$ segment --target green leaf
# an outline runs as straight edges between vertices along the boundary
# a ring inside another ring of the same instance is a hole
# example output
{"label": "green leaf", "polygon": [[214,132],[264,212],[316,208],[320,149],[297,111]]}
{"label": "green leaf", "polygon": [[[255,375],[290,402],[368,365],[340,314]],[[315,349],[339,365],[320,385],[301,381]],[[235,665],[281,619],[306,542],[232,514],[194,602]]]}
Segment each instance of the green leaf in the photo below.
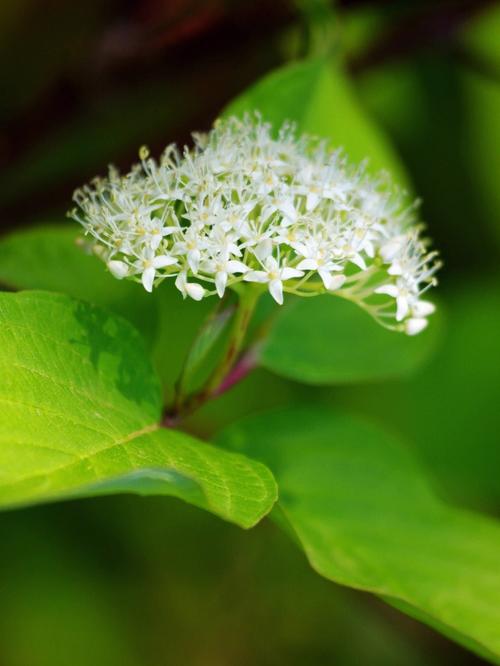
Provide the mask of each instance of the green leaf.
{"label": "green leaf", "polygon": [[299,299],[280,310],[261,351],[260,361],[263,366],[285,377],[306,383],[317,385],[350,383],[385,379],[410,373],[426,360],[434,346],[439,328],[435,321],[431,321],[429,329],[417,336],[411,337],[384,329],[356,304],[328,295],[307,299]]}
{"label": "green leaf", "polygon": [[65,293],[78,299],[86,300],[97,305],[108,307],[129,320],[150,340],[154,335],[157,317],[157,310],[153,297],[144,290],[141,285],[128,281],[119,281],[110,274],[103,263],[96,257],[85,253],[83,249],[77,245],[77,238],[82,235],[78,224],[68,222],[60,225],[39,225],[19,231],[15,231],[0,239],[0,282],[14,289],[38,289]]}
{"label": "green leaf", "polygon": [[399,183],[406,183],[407,179],[404,169],[397,155],[384,135],[363,111],[352,89],[349,81],[340,63],[320,58],[300,62],[280,68],[265,77],[234,100],[224,111],[225,116],[235,115],[241,117],[248,112],[260,112],[264,119],[279,128],[285,120],[295,121],[299,131],[331,139],[333,145],[343,147],[351,160],[358,162],[368,158],[370,170],[377,172],[381,169],[389,170]]}
{"label": "green leaf", "polygon": [[262,465],[205,444],[183,433],[159,427],[161,405],[159,383],[143,347],[140,337],[130,325],[106,311],[61,295],[38,292],[22,292],[18,294],[0,294],[0,401],[2,408],[0,419],[0,506],[6,507],[63,498],[123,492],[152,493],[175,496],[245,527],[251,526],[270,510],[275,498],[275,484],[269,471]]}
{"label": "green leaf", "polygon": [[498,565],[500,546],[500,525],[491,519],[446,505],[430,489],[422,472],[405,447],[381,430],[352,416],[317,408],[298,408],[269,413],[243,421],[227,429],[218,439],[224,446],[252,456],[268,465],[274,473],[280,488],[279,506],[303,547],[312,566],[322,575],[336,582],[387,597],[397,605],[407,605],[412,613],[496,663],[500,663],[500,571]]}

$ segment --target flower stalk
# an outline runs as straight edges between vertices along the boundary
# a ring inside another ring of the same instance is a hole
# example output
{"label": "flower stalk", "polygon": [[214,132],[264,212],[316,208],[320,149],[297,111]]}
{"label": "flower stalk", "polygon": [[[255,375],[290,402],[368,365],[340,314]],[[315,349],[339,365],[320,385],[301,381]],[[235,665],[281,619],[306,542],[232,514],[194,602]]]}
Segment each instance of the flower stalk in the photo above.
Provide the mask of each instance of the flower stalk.
{"label": "flower stalk", "polygon": [[238,295],[238,300],[225,346],[218,363],[202,388],[189,396],[184,397],[180,389],[185,385],[182,372],[177,387],[177,393],[173,409],[168,410],[164,420],[165,425],[169,425],[187,416],[198,409],[210,399],[221,394],[246,375],[248,371],[242,372],[238,371],[234,378],[231,373],[234,369],[242,350],[251,320],[262,291],[258,286],[250,287],[246,286],[237,291]]}
{"label": "flower stalk", "polygon": [[175,385],[175,394],[173,412],[179,412],[186,398],[186,392],[188,388],[188,380],[193,371],[193,367],[198,366],[201,359],[205,356],[212,344],[216,341],[230,319],[234,316],[235,308],[234,304],[227,304],[227,294],[211,312],[206,320],[198,331],[192,343],[186,356],[180,373]]}

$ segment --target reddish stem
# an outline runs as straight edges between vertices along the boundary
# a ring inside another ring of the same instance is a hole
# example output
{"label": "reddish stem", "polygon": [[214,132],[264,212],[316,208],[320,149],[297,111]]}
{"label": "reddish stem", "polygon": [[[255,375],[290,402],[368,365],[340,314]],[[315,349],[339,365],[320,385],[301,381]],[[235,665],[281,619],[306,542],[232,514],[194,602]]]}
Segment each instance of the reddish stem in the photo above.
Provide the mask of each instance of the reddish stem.
{"label": "reddish stem", "polygon": [[214,397],[218,397],[230,389],[236,384],[243,380],[257,365],[257,350],[255,346],[244,353],[232,369],[226,376],[213,394]]}

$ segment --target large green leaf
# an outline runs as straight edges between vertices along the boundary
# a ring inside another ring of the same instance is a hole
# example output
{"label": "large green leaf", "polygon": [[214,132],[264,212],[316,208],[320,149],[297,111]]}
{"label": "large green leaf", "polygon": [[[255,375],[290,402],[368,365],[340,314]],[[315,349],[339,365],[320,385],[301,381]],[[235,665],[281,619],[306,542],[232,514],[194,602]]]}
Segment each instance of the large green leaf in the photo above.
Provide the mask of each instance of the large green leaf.
{"label": "large green leaf", "polygon": [[410,337],[384,329],[356,304],[329,295],[308,299],[300,299],[285,307],[279,312],[261,351],[260,360],[263,366],[283,376],[306,383],[318,385],[348,383],[384,379],[410,373],[425,360],[433,348],[439,326],[433,321],[428,330],[416,337]]}
{"label": "large green leaf", "polygon": [[377,428],[353,417],[318,408],[303,408],[269,413],[237,423],[220,436],[219,441],[227,447],[259,459],[271,468],[280,486],[279,506],[306,552],[311,564],[320,574],[337,582],[381,595],[450,636],[500,664],[500,571],[498,565],[500,546],[500,525],[486,517],[453,508],[445,504],[431,491],[421,470],[403,445]]}
{"label": "large green leaf", "polygon": [[121,492],[155,493],[176,496],[245,527],[251,526],[270,510],[275,498],[275,484],[269,471],[262,465],[205,444],[183,433],[159,428],[161,405],[159,385],[137,332],[125,322],[110,313],[65,296],[40,292],[22,292],[18,294],[0,294],[0,364],[2,381],[0,387],[0,505],[5,507],[60,498]]}
{"label": "large green leaf", "polygon": [[340,64],[336,61],[319,58],[300,62],[280,68],[265,77],[234,100],[225,110],[224,115],[242,116],[246,113],[259,112],[277,128],[286,120],[294,121],[299,131],[321,136],[332,140],[333,145],[342,146],[353,161],[360,161],[368,158],[370,167],[374,172],[385,168],[401,183],[406,182],[406,175],[400,160],[383,134],[363,111]]}

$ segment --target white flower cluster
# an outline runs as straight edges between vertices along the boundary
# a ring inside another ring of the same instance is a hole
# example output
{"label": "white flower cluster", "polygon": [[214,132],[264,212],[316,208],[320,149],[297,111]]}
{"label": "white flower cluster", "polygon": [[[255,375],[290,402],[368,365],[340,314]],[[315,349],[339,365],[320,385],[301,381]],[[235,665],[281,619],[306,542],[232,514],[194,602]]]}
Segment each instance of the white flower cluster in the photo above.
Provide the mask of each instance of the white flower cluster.
{"label": "white flower cluster", "polygon": [[182,153],[171,144],[158,162],[149,157],[147,149],[140,149],[140,162],[124,176],[111,166],[107,179],[97,179],[75,192],[74,199],[79,207],[70,213],[92,238],[92,249],[105,261],[113,276],[140,280],[148,292],[165,278],[173,278],[180,293],[196,300],[215,293],[222,298],[226,289],[247,282],[265,285],[276,302],[283,303],[283,292],[306,296],[331,292],[359,303],[385,326],[415,334],[424,328],[434,307],[420,295],[435,282],[436,253],[427,251],[427,243],[420,238],[420,227],[415,225],[415,206],[405,207],[404,196],[393,187],[385,174],[375,180],[366,174],[364,167],[350,167],[340,151],[332,152],[325,142],[306,136],[298,138],[292,125],[284,125],[275,136],[270,125],[248,115],[243,121],[234,118],[218,121],[207,135],[194,135],[195,147]]}

